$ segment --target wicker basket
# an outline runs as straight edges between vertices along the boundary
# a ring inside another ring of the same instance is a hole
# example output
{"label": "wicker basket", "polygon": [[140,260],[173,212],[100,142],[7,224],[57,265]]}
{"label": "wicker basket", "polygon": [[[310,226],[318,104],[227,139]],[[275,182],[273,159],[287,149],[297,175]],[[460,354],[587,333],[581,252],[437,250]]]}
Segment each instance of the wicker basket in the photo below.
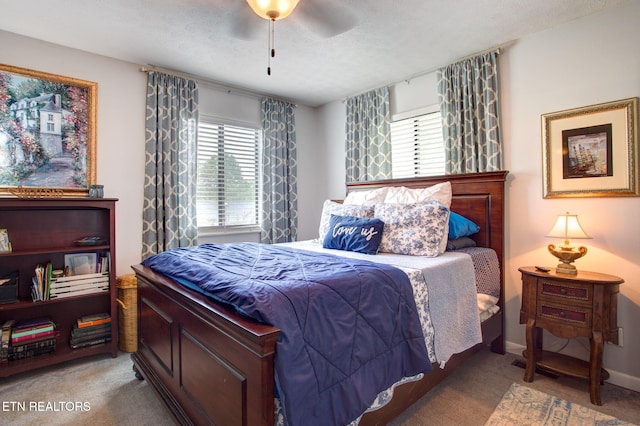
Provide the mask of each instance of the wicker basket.
{"label": "wicker basket", "polygon": [[137,280],[134,274],[130,274],[117,277],[116,281],[117,293],[117,301],[119,305],[118,316],[119,346],[120,350],[127,352],[135,352],[137,349],[137,293]]}

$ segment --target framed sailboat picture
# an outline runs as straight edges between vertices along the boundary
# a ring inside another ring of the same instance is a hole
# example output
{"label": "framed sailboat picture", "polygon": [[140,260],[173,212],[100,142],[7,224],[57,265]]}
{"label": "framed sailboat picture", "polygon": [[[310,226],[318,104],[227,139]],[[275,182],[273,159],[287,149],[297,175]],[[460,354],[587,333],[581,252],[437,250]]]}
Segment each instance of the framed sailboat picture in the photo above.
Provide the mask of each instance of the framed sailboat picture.
{"label": "framed sailboat picture", "polygon": [[638,149],[637,145],[638,133],[637,126],[638,98],[628,99],[542,115],[543,152],[544,198],[575,197],[599,197],[636,196],[640,195],[638,181]]}

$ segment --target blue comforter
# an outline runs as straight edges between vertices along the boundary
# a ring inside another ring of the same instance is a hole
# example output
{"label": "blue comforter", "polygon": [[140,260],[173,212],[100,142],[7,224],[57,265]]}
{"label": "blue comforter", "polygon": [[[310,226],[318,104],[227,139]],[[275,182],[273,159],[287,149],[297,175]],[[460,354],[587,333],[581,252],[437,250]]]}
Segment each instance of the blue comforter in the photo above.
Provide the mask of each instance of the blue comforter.
{"label": "blue comforter", "polygon": [[411,376],[431,369],[409,279],[403,271],[391,266],[360,260],[278,246],[252,243],[208,245],[169,250],[146,259],[142,264],[193,286],[214,299],[230,304],[247,316],[279,328],[282,332],[276,344],[275,379],[283,407],[285,422],[290,425],[344,425],[355,419],[369,407],[378,393],[405,376]]}

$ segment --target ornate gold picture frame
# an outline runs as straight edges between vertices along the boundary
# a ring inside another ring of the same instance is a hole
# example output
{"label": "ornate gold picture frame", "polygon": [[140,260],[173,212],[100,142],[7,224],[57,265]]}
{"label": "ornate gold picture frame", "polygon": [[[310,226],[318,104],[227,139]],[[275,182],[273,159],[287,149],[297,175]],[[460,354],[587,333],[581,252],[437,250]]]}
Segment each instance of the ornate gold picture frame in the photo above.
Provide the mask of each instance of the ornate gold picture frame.
{"label": "ornate gold picture frame", "polygon": [[638,113],[638,99],[637,97],[542,115],[543,162],[543,198],[580,197],[616,197],[640,195],[638,181],[638,131],[637,127]]}
{"label": "ornate gold picture frame", "polygon": [[0,195],[13,195],[33,197],[54,196],[87,196],[90,185],[95,184],[96,176],[96,123],[97,83],[6,65],[0,63]]}

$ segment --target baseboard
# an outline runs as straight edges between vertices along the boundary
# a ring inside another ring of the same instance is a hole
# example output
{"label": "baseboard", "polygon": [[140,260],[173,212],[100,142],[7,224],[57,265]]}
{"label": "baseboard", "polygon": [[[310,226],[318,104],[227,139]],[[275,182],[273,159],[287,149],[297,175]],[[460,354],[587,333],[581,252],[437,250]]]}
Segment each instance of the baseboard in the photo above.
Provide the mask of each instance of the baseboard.
{"label": "baseboard", "polygon": [[[640,392],[640,378],[613,370],[609,367],[605,367],[611,376],[607,382],[628,389]],[[506,352],[519,356],[521,356],[525,346],[507,341],[506,344]]]}

